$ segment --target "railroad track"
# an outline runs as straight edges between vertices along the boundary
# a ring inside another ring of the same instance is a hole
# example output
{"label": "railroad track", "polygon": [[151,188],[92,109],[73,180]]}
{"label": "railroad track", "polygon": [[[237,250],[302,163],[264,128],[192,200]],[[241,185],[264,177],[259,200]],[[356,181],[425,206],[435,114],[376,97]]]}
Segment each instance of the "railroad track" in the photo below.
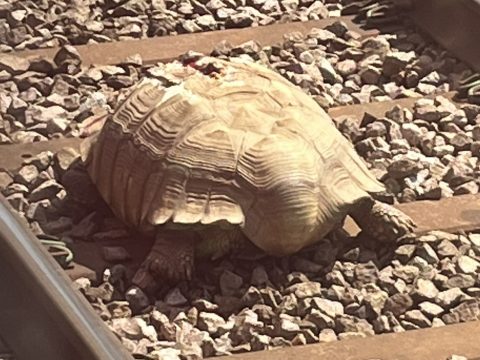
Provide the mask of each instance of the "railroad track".
{"label": "railroad track", "polygon": [[[75,265],[64,272],[52,260],[37,241],[22,219],[9,217],[13,209],[3,200],[2,213],[0,260],[9,270],[2,273],[2,284],[7,284],[10,291],[0,294],[0,335],[19,359],[43,358],[47,359],[127,359],[131,357],[78,292],[71,291],[67,275],[74,280],[88,276],[93,283],[102,281],[99,277],[105,268],[112,266],[101,255],[104,247],[124,247],[131,256],[129,267],[134,268],[142,259],[148,248],[144,243],[125,242],[123,237],[100,242],[73,242],[69,244],[75,255]],[[475,338],[480,326],[479,322],[468,322],[434,329],[414,330],[396,334],[385,334],[367,338],[343,340],[335,343],[306,345],[261,352],[233,355],[232,358],[258,359],[279,357],[288,359],[293,357],[305,359],[325,357],[336,359],[380,358],[385,359],[444,359],[456,353],[471,359],[480,359],[480,348]],[[293,31],[306,35],[314,28],[331,28],[339,20],[359,35],[354,39],[360,41],[387,31],[382,27],[365,30],[354,21],[352,16],[345,16],[339,19],[333,18],[315,21],[279,24],[255,28],[238,29],[122,42],[78,46],[77,51],[84,66],[117,65],[130,56],[140,53],[144,65],[153,66],[159,62],[170,62],[190,49],[209,54],[221,40],[227,40],[234,47],[253,39],[263,46],[270,46],[282,40],[284,34]],[[477,71],[480,63],[479,47],[472,46],[472,39],[466,32],[477,29],[476,1],[460,1],[454,5],[450,2],[430,0],[428,9],[425,2],[415,1],[408,15],[429,35]],[[432,200],[423,200],[398,204],[399,208],[411,216],[418,224],[418,235],[438,231],[465,234],[480,229],[480,196],[456,190],[455,196]],[[324,104],[335,121],[340,124],[347,118],[352,120],[346,124],[360,124],[384,117],[386,112],[397,106],[413,111],[419,99],[436,97],[437,93],[429,96],[370,102],[354,105]],[[0,145],[0,166],[14,176],[18,168],[44,151],[56,152],[66,147],[77,148],[81,140],[74,137],[31,143]],[[44,49],[20,52],[13,54],[29,61],[40,58],[53,61],[59,49]],[[454,41],[444,34],[454,32],[444,25],[447,11],[458,17],[463,26],[453,37]],[[358,231],[353,222],[347,221],[345,228],[352,236]],[[7,188],[12,179],[3,175],[0,179],[0,187]],[[441,94],[447,99],[454,99],[458,93],[447,90]],[[464,100],[451,101],[459,109],[465,105]],[[36,329],[42,336],[34,335],[27,329]],[[389,24],[390,28],[396,29],[399,24]],[[479,173],[473,173],[474,179],[478,181]],[[240,347],[234,351],[246,351]],[[432,17],[431,9],[436,9]],[[32,324],[31,328],[22,324]]]}

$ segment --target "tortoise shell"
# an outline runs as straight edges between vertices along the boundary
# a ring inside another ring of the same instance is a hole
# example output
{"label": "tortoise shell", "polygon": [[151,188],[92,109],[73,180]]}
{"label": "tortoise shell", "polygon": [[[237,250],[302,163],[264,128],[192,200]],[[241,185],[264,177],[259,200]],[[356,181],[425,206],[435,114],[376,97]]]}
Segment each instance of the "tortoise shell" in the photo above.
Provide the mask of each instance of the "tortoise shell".
{"label": "tortoise shell", "polygon": [[384,191],[383,187],[369,171],[350,143],[336,128],[330,117],[311,97],[276,73],[258,64],[224,61],[205,57],[202,61],[214,64],[221,73],[209,76],[186,66],[177,75],[182,79],[181,84],[166,88],[157,81],[150,79],[142,80],[109,118],[102,129],[83,151],[82,155],[89,173],[103,198],[120,219],[143,232],[159,226],[171,223],[194,226],[230,224],[238,226],[254,244],[273,255],[290,254],[323,237],[347,215],[352,206],[370,193]]}

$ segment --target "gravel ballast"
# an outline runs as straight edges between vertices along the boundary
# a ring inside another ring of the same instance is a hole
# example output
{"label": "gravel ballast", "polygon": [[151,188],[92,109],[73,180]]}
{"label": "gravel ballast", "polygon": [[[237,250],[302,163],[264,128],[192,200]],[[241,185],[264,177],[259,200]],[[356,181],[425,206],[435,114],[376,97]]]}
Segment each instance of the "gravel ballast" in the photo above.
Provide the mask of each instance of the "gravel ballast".
{"label": "gravel ballast", "polygon": [[343,117],[336,122],[340,131],[353,142],[357,151],[366,161],[378,179],[385,184],[387,192],[381,199],[391,203],[395,201],[406,202],[418,200],[437,200],[444,197],[467,194],[478,194],[480,182],[480,165],[479,160],[480,152],[480,106],[467,104],[459,107],[443,96],[438,96],[433,99],[421,99],[416,102],[411,110],[395,106],[382,117],[376,117],[366,113],[361,121],[350,117]]}
{"label": "gravel ballast", "polygon": [[[165,286],[152,298],[128,289],[133,271],[128,254],[121,244],[110,245],[111,240],[140,241],[138,235],[130,233],[103,205],[90,210],[69,199],[61,181],[67,168],[78,156],[73,150],[64,150],[58,153],[44,152],[27,160],[17,172],[0,171],[3,194],[36,234],[49,234],[67,242],[94,241],[103,245],[103,256],[110,264],[100,283],[83,277],[74,282],[101,317],[127,348],[140,359],[190,359],[353,338],[439,326],[480,319],[480,234],[453,234],[437,232],[406,239],[391,247],[380,246],[372,239],[360,239],[331,236],[291,257],[278,259],[263,256],[260,252],[244,253],[214,262],[199,262],[193,282]],[[411,110],[395,106],[380,117],[366,114],[363,119],[343,118],[335,122],[387,189],[380,199],[392,203],[478,193],[480,182],[480,106],[468,104],[457,105],[439,94],[455,89],[459,79],[470,72],[466,66],[411,31],[360,39],[339,22],[325,29],[314,29],[309,35],[291,34],[280,44],[263,48],[253,41],[236,47],[221,43],[211,55],[223,58],[238,57],[264,63],[309,93],[323,108],[431,95],[432,99],[419,99]],[[167,87],[179,81],[170,73],[179,63],[144,66],[140,57],[134,56],[117,65],[84,67],[75,49],[65,45],[52,62],[42,59],[27,61],[7,55],[0,57],[0,144],[26,143],[68,136],[79,136],[79,124],[88,117],[104,110],[111,111],[137,81],[144,77],[154,77]],[[141,2],[101,3],[118,22],[97,14],[93,3],[88,9],[97,16],[87,31],[65,39],[57,35],[44,42],[47,32],[38,24],[39,39],[31,42],[42,46],[119,39],[105,34],[135,31],[135,37],[149,36],[156,15],[145,10],[145,23],[136,13],[134,25],[122,19],[133,16],[128,11],[140,11]],[[217,6],[222,2],[164,2],[165,6],[188,13],[190,6]],[[7,17],[10,28],[24,29],[23,21],[37,20],[22,10]],[[192,30],[199,21],[208,22],[208,13],[188,21]],[[61,4],[51,17],[61,18],[67,11]],[[284,1],[281,6],[294,6],[306,2]],[[176,22],[162,19],[162,24],[170,24],[178,31]],[[0,0],[0,12],[9,4]],[[80,11],[77,16],[94,16]],[[269,0],[252,3],[268,4]]]}
{"label": "gravel ballast", "polygon": [[[265,258],[256,262],[230,258],[216,264],[202,264],[192,285],[183,283],[173,288],[166,287],[148,309],[135,316],[130,315],[128,302],[95,299],[98,311],[112,330],[132,352],[144,354],[160,359],[166,354],[177,357],[197,358],[234,353],[341,340],[378,334],[441,326],[480,319],[480,297],[478,272],[472,268],[462,269],[462,258],[479,265],[479,247],[474,245],[480,234],[461,236],[439,232],[434,232],[408,241],[389,251],[369,248],[354,242],[344,247],[327,239],[298,255],[281,259]],[[443,256],[437,253],[441,243],[451,245],[458,250],[454,256]],[[408,245],[413,249],[410,258],[396,254]],[[225,280],[237,279],[227,290],[222,285]],[[434,261],[423,253],[427,246],[435,256]],[[84,290],[87,294],[92,288]]]}
{"label": "gravel ballast", "polygon": [[[46,233],[67,241],[93,241],[104,246],[103,257],[111,261],[100,282],[79,278],[74,283],[91,303],[94,309],[131,352],[149,359],[194,359],[226,354],[370,336],[377,334],[441,326],[480,319],[480,234],[457,235],[441,232],[431,232],[426,235],[403,239],[395,245],[376,244],[373,239],[359,239],[333,235],[293,256],[282,258],[264,257],[260,251],[244,251],[214,262],[198,261],[193,281],[172,285],[164,284],[152,298],[128,289],[134,269],[122,245],[127,241],[141,241],[137,235],[129,231],[102,205],[93,210],[88,210],[67,197],[58,179],[63,167],[76,156],[70,152],[52,154],[47,152],[29,160],[20,172],[11,175],[15,181],[2,191],[36,234]],[[116,246],[110,245],[113,239],[117,240]]]}
{"label": "gravel ballast", "polygon": [[[380,35],[359,41],[358,34],[348,30],[344,23],[337,22],[323,29],[313,29],[306,37],[296,33],[288,34],[283,43],[262,48],[253,40],[234,48],[226,43],[219,43],[211,55],[223,58],[241,57],[247,61],[258,61],[275,70],[308,93],[324,108],[335,106],[372,102],[444,93],[457,87],[460,78],[471,72],[467,67],[433,45],[429,44],[416,34],[407,31],[392,35]],[[0,61],[0,143],[23,143],[64,136],[77,136],[76,125],[81,122],[99,107],[110,109],[115,108],[119,92],[126,91],[144,77],[159,78],[167,87],[176,81],[168,72],[173,64],[143,65],[140,57],[136,55],[117,65],[83,67],[79,53],[72,46],[64,46],[52,60],[42,59],[27,60],[10,55],[3,55]]]}
{"label": "gravel ballast", "polygon": [[[339,21],[324,29],[314,29],[306,37],[290,33],[282,44],[262,48],[252,41],[233,48],[224,42],[218,45],[212,55],[224,58],[240,57],[248,61],[258,61],[278,72],[308,93],[325,109],[335,106],[431,95],[433,100],[420,99],[411,110],[394,107],[382,117],[366,115],[363,119],[341,118],[336,122],[340,131],[354,143],[357,151],[367,162],[378,178],[386,184],[387,192],[382,199],[389,202],[397,201],[406,202],[418,199],[435,199],[460,194],[475,194],[479,191],[480,119],[480,107],[472,104],[456,105],[446,98],[434,95],[455,88],[459,78],[469,71],[465,66],[413,33],[405,31],[390,35],[381,35],[361,41]],[[31,61],[5,56],[0,59],[0,73],[5,74],[0,86],[5,91],[0,94],[0,143],[25,143],[67,136],[79,136],[79,123],[102,110],[112,111],[131,87],[144,77],[158,78],[166,87],[179,82],[172,74],[179,62],[144,66],[140,57],[134,56],[117,65],[83,67],[79,55],[73,47],[67,46],[57,53],[53,62],[39,59]],[[364,71],[374,69],[379,75],[373,84],[364,75]]]}
{"label": "gravel ballast", "polygon": [[234,28],[253,27],[285,22],[317,20],[333,16],[340,16],[342,5],[338,2],[328,2],[309,0],[157,0],[150,1],[138,0],[76,1],[35,1],[1,0],[0,5],[0,52],[55,47],[67,44],[75,45],[137,39],[158,36],[182,34]]}

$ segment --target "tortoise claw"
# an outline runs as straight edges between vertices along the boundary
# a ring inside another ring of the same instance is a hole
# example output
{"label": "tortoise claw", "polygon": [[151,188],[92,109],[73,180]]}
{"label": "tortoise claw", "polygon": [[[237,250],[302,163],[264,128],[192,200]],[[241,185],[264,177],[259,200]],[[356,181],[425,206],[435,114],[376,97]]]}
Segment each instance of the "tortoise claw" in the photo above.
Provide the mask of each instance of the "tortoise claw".
{"label": "tortoise claw", "polygon": [[390,205],[375,200],[374,203],[366,207],[359,208],[354,215],[354,219],[360,226],[365,234],[371,236],[380,241],[385,242],[393,242],[413,232],[416,226],[411,218],[399,210]]}
{"label": "tortoise claw", "polygon": [[133,278],[132,282],[142,290],[151,289],[155,288],[159,282],[165,281],[174,283],[185,280],[190,280],[192,276],[194,264],[194,251],[193,239],[185,235],[185,233],[170,232],[162,233],[158,235],[154,244],[149,254]]}
{"label": "tortoise claw", "polygon": [[[390,205],[377,202],[375,202],[370,215],[372,219],[372,227],[376,227],[378,232],[380,233],[379,240],[384,241],[394,241],[408,234],[413,232],[416,226],[411,218],[399,210]],[[376,217],[377,221],[374,221]]]}
{"label": "tortoise claw", "polygon": [[133,284],[142,290],[150,293],[155,291],[158,285],[152,273],[145,264],[141,264],[143,265],[138,269],[133,278],[132,281]]}

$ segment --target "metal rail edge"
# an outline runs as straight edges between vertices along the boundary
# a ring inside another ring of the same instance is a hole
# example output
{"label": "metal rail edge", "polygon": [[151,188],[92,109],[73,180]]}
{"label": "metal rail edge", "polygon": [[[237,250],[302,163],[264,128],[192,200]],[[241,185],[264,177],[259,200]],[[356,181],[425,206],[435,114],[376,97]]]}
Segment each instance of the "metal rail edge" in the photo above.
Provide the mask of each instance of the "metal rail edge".
{"label": "metal rail edge", "polygon": [[333,119],[338,120],[344,117],[353,117],[360,122],[366,113],[379,118],[384,117],[386,112],[391,110],[395,106],[399,106],[411,110],[419,99],[433,99],[438,96],[441,96],[453,102],[458,108],[462,103],[455,101],[456,91],[451,91],[442,93],[418,97],[414,97],[400,98],[392,100],[383,101],[349,105],[343,106],[338,106],[328,109],[328,113]]}
{"label": "metal rail edge", "polygon": [[72,288],[71,283],[60,266],[56,264],[30,231],[26,229],[23,222],[17,217],[4,197],[0,195],[0,262],[2,266],[0,273],[0,283],[2,287],[0,294],[0,333],[17,360],[45,359],[54,360],[112,360],[133,359],[120,342],[93,311],[86,300]]}
{"label": "metal rail edge", "polygon": [[[352,21],[352,16],[343,16],[309,21],[277,24],[248,28],[230,29],[170,36],[165,36],[135,40],[131,40],[75,46],[81,56],[83,64],[87,66],[92,64],[105,65],[111,65],[120,63],[130,56],[138,54],[142,57],[144,64],[151,64],[170,61],[191,50],[207,54],[213,51],[215,45],[225,40],[232,45],[236,46],[253,39],[263,46],[275,44],[283,39],[284,34],[295,32],[307,33],[314,28],[323,28],[338,21],[344,21],[349,29],[358,33],[362,38],[378,34],[378,30],[364,30]],[[53,59],[59,48],[17,51],[13,55],[28,58],[40,57]]]}
{"label": "metal rail edge", "polygon": [[216,360],[271,360],[275,359],[290,360],[311,360],[315,359],[342,360],[378,359],[385,360],[446,360],[452,355],[459,355],[464,356],[470,360],[480,360],[480,343],[477,338],[480,331],[480,321],[445,326],[443,327],[418,330],[411,330],[401,333],[392,333],[357,339],[346,340],[330,343],[316,344],[258,352],[221,357],[216,358]]}
{"label": "metal rail edge", "polygon": [[427,33],[438,43],[457,57],[465,62],[478,72],[480,72],[480,1],[476,0],[413,0],[409,16],[415,22],[418,27]]}

